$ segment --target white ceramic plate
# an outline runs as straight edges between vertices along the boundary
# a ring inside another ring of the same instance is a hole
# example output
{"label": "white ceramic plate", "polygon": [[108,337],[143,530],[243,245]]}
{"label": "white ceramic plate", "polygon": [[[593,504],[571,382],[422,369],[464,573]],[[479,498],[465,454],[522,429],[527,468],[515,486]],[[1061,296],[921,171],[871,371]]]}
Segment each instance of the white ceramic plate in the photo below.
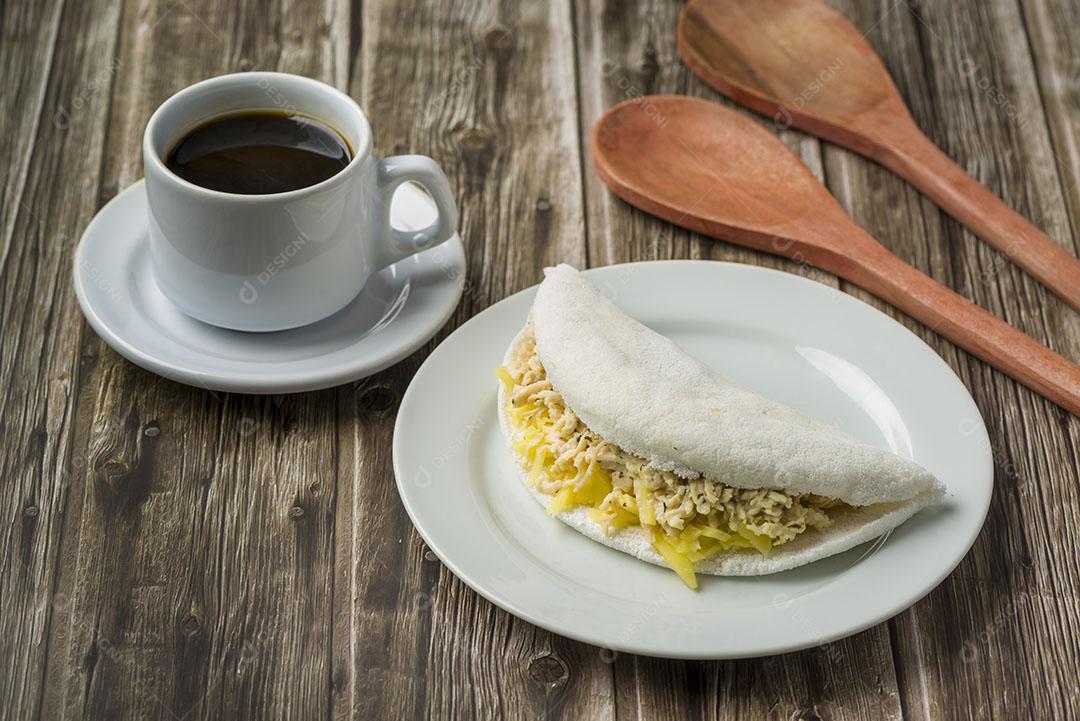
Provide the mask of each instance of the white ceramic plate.
{"label": "white ceramic plate", "polygon": [[700,590],[690,592],[671,570],[653,566],[593,542],[545,514],[520,481],[496,420],[496,366],[525,319],[536,288],[516,294],[471,319],[442,343],[418,371],[402,401],[395,427],[393,457],[399,492],[411,519],[428,545],[460,579],[503,609],[556,633],[614,650],[677,658],[731,658],[774,654],[822,644],[872,626],[907,608],[934,588],[963,559],[983,524],[992,493],[992,459],[984,423],[969,394],[947,365],[917,337],[877,310],[836,290],[793,275],[746,265],[697,261],[667,261],[612,266],[587,271],[587,277],[628,313],[680,344],[687,352],[751,389],[839,427],[862,440],[917,460],[943,480],[949,494],[941,506],[922,512],[884,539],[799,569],[759,578],[699,577]]}
{"label": "white ceramic plate", "polygon": [[[313,390],[357,380],[396,363],[428,341],[449,318],[462,295],[465,273],[464,249],[457,234],[445,244],[413,256],[372,275],[356,299],[344,309],[317,323],[283,332],[250,333],[214,327],[184,315],[159,291],[150,269],[145,188],[140,180],[111,200],[88,225],[75,254],[74,283],[80,306],[94,330],[114,349],[136,365],[168,378],[207,389],[249,393],[284,393]],[[391,216],[394,225],[406,229],[424,228],[436,215],[429,196],[407,183],[393,197]]]}

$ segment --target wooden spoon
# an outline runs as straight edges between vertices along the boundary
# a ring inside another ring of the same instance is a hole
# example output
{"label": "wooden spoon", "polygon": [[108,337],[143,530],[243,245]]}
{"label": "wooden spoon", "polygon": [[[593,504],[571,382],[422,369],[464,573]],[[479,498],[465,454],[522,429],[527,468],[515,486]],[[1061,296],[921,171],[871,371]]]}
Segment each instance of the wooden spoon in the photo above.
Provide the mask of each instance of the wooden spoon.
{"label": "wooden spoon", "polygon": [[818,0],[753,0],[745,3],[728,0],[691,0],[679,15],[677,45],[686,64],[716,90],[785,125],[793,125],[872,158],[908,180],[949,213],[1080,311],[1080,261],[1000,200],[946,156],[918,129],[883,64],[858,29],[840,14]]}
{"label": "wooden spoon", "polygon": [[1073,413],[1080,416],[1080,368],[897,258],[859,227],[795,154],[771,132],[737,112],[708,101],[680,96],[648,96],[623,102],[606,112],[593,131],[593,158],[601,178],[623,199],[657,216],[700,233],[815,265],[857,284],[908,313],[948,339]]}

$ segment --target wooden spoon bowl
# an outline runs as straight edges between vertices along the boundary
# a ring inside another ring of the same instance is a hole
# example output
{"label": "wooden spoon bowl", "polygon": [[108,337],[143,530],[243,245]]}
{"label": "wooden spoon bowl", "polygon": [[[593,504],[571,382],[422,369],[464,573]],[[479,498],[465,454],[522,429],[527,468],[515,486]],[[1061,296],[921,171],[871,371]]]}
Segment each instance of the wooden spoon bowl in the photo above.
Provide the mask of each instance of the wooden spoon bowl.
{"label": "wooden spoon bowl", "polygon": [[711,86],[739,102],[784,124],[796,126],[873,158],[913,184],[943,208],[1074,307],[1080,310],[1080,262],[956,165],[920,132],[883,64],[860,31],[842,15],[818,0],[690,0],[680,15],[677,32],[678,49],[687,65]]}
{"label": "wooden spoon bowl", "polygon": [[795,154],[774,135],[744,115],[711,102],[682,96],[647,96],[622,103],[608,110],[593,130],[593,158],[601,178],[623,199],[661,218],[703,234],[809,263],[857,284],[913,316],[953,342],[1080,416],[1080,368],[897,258],[859,227]]}

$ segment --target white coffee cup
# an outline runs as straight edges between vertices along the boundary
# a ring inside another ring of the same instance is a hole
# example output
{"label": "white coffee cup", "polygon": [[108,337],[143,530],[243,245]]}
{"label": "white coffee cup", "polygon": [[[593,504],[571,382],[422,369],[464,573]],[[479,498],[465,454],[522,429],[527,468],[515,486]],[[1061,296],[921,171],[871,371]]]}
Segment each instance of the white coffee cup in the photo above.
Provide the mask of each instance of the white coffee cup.
{"label": "white coffee cup", "polygon": [[[457,211],[446,176],[434,161],[426,156],[406,155],[377,160],[373,156],[370,126],[362,110],[349,96],[321,82],[290,74],[254,72],[221,76],[194,84],[169,98],[152,114],[144,135],[143,148],[152,269],[162,293],[184,313],[208,324],[245,331],[275,331],[306,325],[336,313],[356,297],[374,271],[449,240],[456,230]],[[188,132],[216,117],[249,110],[274,110],[317,118],[341,133],[353,150],[352,159],[338,174],[307,188],[265,195],[232,194],[204,188],[182,179],[166,167],[167,154]],[[397,187],[406,180],[421,183],[431,195],[439,215],[431,225],[419,231],[405,231],[390,226],[390,201]]]}

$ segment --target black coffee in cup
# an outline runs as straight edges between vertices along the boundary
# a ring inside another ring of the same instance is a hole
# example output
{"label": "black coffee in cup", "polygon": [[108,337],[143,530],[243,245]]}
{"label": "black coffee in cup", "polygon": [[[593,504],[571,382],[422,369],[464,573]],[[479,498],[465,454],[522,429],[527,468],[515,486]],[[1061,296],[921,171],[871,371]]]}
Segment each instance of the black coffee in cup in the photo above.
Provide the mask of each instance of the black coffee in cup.
{"label": "black coffee in cup", "polygon": [[227,193],[260,195],[291,191],[315,185],[335,175],[349,163],[353,151],[340,133],[315,118],[278,111],[251,111],[222,116],[202,124],[185,135],[166,155],[166,166],[176,175],[198,186]]}

